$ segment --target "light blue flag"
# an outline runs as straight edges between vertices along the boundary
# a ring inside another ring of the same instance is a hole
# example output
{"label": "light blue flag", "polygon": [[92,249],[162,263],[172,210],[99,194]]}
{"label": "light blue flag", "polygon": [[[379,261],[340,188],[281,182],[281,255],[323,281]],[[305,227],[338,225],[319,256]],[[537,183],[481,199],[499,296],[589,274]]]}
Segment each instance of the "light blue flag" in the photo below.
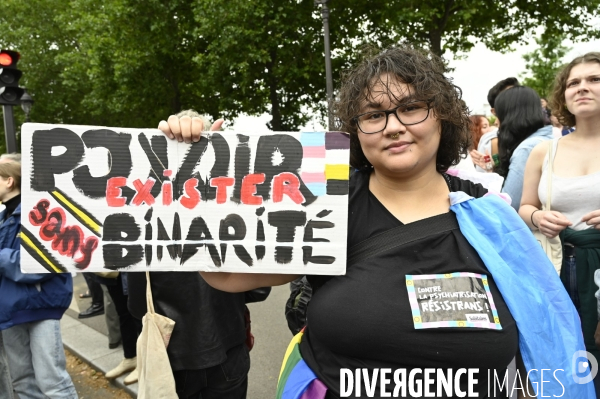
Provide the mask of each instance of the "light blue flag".
{"label": "light blue flag", "polygon": [[456,214],[461,232],[475,249],[491,273],[518,327],[520,351],[532,385],[541,398],[542,374],[543,369],[543,397],[582,398],[596,398],[592,377],[581,377],[580,363],[585,357],[585,349],[579,317],[575,308],[552,264],[526,225],[510,205],[498,196],[492,194],[475,200],[462,192],[450,193],[451,210]]}

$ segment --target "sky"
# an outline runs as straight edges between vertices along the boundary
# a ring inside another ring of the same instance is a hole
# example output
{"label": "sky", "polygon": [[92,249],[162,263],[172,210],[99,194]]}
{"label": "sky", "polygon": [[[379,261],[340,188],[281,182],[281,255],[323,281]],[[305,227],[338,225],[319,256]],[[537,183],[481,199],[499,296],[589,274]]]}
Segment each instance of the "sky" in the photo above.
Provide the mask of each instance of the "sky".
{"label": "sky", "polygon": [[[483,113],[489,115],[489,106],[487,102],[487,93],[498,81],[513,76],[519,78],[521,74],[525,72],[525,62],[522,56],[536,49],[537,45],[533,39],[527,45],[517,46],[513,52],[503,54],[489,50],[481,43],[475,45],[471,52],[463,59],[457,60],[451,60],[449,64],[455,71],[448,76],[453,78],[454,83],[463,90],[463,97],[472,113]],[[240,116],[232,122],[227,121],[226,126],[232,130],[258,131],[265,132],[269,131],[265,124],[272,118],[267,114],[258,117]],[[595,41],[574,43],[566,41],[565,45],[573,49],[565,57],[566,63],[575,57],[591,51],[600,51],[600,39]],[[324,130],[324,126],[315,120],[300,129],[304,131],[313,131]]]}
{"label": "sky", "polygon": [[[487,49],[483,44],[477,44],[464,60],[450,61],[450,66],[456,69],[449,75],[454,79],[454,83],[463,90],[463,98],[473,113],[484,113],[489,115],[489,106],[487,102],[487,93],[497,82],[508,77],[515,77],[520,78],[521,74],[525,72],[525,61],[522,55],[534,51],[537,46],[533,40],[526,45],[516,48],[514,52],[504,54]],[[573,49],[565,57],[566,63],[574,58],[591,51],[600,51],[600,40],[576,43],[569,42],[564,44]]]}

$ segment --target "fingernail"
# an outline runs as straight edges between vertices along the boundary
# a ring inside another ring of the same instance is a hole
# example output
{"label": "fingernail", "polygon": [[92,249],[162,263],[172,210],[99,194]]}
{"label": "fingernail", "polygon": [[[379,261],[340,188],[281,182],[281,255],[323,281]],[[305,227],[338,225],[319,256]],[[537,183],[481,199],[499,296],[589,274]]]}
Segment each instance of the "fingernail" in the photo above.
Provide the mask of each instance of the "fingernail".
{"label": "fingernail", "polygon": [[174,135],[170,134],[172,135],[169,135],[170,140],[171,139],[174,139]]}

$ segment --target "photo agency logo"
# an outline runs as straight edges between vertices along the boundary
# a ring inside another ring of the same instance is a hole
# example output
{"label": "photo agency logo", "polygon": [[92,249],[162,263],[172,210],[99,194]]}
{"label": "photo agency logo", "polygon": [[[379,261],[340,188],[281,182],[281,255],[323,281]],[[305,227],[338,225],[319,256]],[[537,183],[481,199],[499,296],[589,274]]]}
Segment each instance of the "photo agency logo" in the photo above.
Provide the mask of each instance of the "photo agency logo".
{"label": "photo agency logo", "polygon": [[594,379],[598,372],[598,363],[595,357],[590,353],[586,351],[578,351],[574,353],[572,360],[572,376],[574,380],[577,384],[586,384],[590,382]]}
{"label": "photo agency logo", "polygon": [[[564,369],[529,369],[524,376],[519,370],[498,372],[498,370],[487,370],[487,377],[485,370],[473,369],[437,369],[433,368],[395,369],[383,368],[365,369],[340,369],[340,397],[409,397],[417,398],[424,397],[479,397],[481,392],[476,391],[479,383],[487,381],[487,393],[490,398],[500,393],[507,393],[510,397],[527,393],[531,397],[545,397],[566,398],[570,396],[564,388],[569,385],[565,379],[572,378],[576,384],[587,384],[592,382],[598,372],[598,362],[591,353],[584,351],[576,351],[572,358],[572,376],[567,375]],[[531,379],[531,373],[537,374],[537,378]]]}

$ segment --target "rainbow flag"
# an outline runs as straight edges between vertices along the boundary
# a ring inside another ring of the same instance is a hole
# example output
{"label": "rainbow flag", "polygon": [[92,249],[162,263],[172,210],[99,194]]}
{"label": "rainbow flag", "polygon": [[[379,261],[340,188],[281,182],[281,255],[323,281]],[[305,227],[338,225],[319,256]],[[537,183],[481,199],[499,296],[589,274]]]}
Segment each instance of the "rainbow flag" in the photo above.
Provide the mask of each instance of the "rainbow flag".
{"label": "rainbow flag", "polygon": [[279,375],[276,399],[324,399],[328,388],[321,382],[305,362],[302,358],[299,347],[304,332],[303,328],[292,340],[287,348],[281,370]]}

